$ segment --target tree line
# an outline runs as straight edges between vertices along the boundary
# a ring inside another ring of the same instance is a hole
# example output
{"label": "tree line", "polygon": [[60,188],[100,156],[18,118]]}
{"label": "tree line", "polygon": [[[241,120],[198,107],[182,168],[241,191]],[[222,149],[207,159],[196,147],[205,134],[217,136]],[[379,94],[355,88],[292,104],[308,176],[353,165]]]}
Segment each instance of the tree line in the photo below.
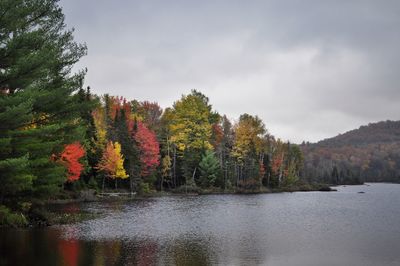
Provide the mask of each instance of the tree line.
{"label": "tree line", "polygon": [[305,163],[303,173],[304,177],[310,182],[318,181],[333,184],[356,184],[366,182],[400,182],[400,121],[381,121],[383,122],[373,123],[345,133],[333,138],[327,139],[314,144],[304,143],[300,146],[303,152],[305,159]]}
{"label": "tree line", "polygon": [[213,188],[244,190],[257,190],[263,187],[276,187],[287,186],[298,181],[303,161],[302,153],[297,145],[286,143],[269,134],[263,122],[258,116],[243,114],[234,122],[215,111],[205,95],[195,89],[177,100],[172,106],[164,110],[155,102],[131,100],[109,95],[98,96],[92,93],[89,88],[82,89],[86,69],[73,74],[72,68],[87,51],[87,47],[74,41],[72,30],[66,28],[62,11],[56,0],[5,0],[0,2],[0,147],[1,203],[9,198],[25,196],[38,197],[55,197],[63,190],[79,185],[102,189],[121,188],[136,192],[148,192],[152,190],[173,190],[183,186],[186,191]]}

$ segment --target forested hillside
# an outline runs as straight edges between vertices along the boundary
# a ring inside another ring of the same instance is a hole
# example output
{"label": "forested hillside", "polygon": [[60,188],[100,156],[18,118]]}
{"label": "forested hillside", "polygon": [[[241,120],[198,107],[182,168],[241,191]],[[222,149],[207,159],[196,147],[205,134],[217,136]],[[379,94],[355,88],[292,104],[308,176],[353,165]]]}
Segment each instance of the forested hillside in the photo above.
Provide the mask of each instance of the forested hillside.
{"label": "forested hillside", "polygon": [[330,183],[354,183],[368,181],[381,181],[400,182],[400,121],[385,121],[362,126],[358,129],[350,131],[332,138],[323,140],[315,144],[303,143],[301,146],[305,159],[304,176],[310,180],[319,180]]}

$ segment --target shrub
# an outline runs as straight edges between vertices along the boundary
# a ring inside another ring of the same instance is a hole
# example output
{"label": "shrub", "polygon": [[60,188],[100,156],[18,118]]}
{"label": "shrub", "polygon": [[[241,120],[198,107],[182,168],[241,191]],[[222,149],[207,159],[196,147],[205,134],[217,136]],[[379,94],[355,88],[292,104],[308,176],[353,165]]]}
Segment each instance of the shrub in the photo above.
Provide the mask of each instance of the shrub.
{"label": "shrub", "polygon": [[20,213],[12,213],[8,208],[3,205],[0,205],[0,226],[6,226],[19,227],[23,227],[28,225],[28,222],[24,215]]}

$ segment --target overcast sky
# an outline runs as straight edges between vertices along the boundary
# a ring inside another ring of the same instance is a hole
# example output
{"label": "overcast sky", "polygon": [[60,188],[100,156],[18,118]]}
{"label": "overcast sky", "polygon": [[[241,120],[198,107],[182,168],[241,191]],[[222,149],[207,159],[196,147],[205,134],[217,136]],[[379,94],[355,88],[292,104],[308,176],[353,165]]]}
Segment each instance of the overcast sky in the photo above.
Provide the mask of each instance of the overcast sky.
{"label": "overcast sky", "polygon": [[198,89],[208,97],[215,110],[233,119],[244,113],[257,115],[263,119],[270,133],[280,138],[294,142],[309,141],[314,142],[375,121],[400,119],[400,1],[380,0],[285,1],[281,0],[271,1],[204,1],[183,1],[63,0],[59,3],[63,7],[68,27],[75,27],[75,39],[88,45],[88,55],[81,60],[77,68],[87,67],[86,85],[90,85],[96,94],[107,93],[124,96],[129,99],[157,101],[163,108],[170,106],[183,94],[189,94],[191,89]]}

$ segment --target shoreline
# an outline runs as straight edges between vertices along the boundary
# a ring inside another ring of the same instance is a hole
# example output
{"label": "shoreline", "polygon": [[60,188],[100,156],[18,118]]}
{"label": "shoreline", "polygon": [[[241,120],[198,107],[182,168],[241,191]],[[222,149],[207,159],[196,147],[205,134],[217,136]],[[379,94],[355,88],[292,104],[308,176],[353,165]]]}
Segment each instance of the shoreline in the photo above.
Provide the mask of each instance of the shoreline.
{"label": "shoreline", "polygon": [[81,210],[74,212],[56,209],[64,205],[77,204],[82,204],[92,202],[125,202],[155,198],[175,196],[188,197],[208,195],[245,195],[266,194],[304,192],[333,192],[338,191],[332,185],[320,184],[305,184],[305,185],[274,189],[263,188],[260,190],[224,190],[211,189],[185,193],[180,191],[158,191],[140,195],[136,194],[132,196],[126,196],[130,194],[125,191],[115,191],[109,192],[109,196],[101,195],[94,190],[81,190],[77,198],[55,199],[38,201],[33,204],[29,211],[25,213],[21,212],[17,214],[12,213],[10,214],[24,217],[24,222],[13,224],[7,224],[0,226],[3,228],[41,228],[55,225],[70,224],[76,223],[98,218],[103,214],[99,213],[93,213]]}
{"label": "shoreline", "polygon": [[[151,198],[174,196],[191,196],[214,195],[241,195],[264,194],[286,193],[301,192],[333,192],[337,191],[334,187],[342,185],[312,184],[314,185],[298,186],[272,189],[266,188],[259,190],[215,190],[202,190],[198,192],[188,192],[164,191],[155,191],[145,194],[133,194],[133,196],[126,196],[131,193],[124,190],[108,192],[103,192],[109,194],[109,196],[105,195],[101,196],[99,194],[95,194],[93,198],[61,199],[49,200],[44,203],[47,205],[60,205],[73,203],[96,202],[103,202],[131,200],[141,200]],[[361,184],[353,184],[356,185],[363,185]],[[124,195],[117,195],[122,194]]]}

